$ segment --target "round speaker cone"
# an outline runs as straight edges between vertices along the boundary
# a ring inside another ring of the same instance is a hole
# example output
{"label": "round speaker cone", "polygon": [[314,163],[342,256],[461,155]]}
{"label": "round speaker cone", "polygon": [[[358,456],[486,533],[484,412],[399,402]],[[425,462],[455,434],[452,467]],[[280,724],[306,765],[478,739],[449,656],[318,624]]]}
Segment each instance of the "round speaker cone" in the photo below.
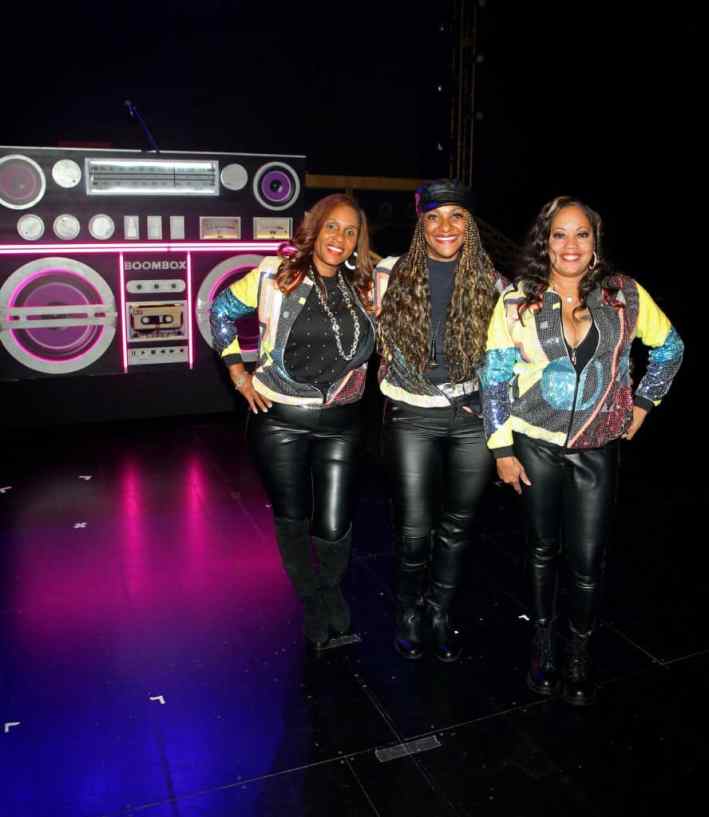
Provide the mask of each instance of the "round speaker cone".
{"label": "round speaker cone", "polygon": [[[101,327],[80,325],[81,321],[86,319],[86,312],[81,312],[81,307],[99,303],[99,295],[85,280],[58,271],[54,274],[34,281],[20,293],[13,306],[44,308],[41,314],[36,317],[37,321],[55,318],[70,321],[77,321],[77,325],[50,327],[41,327],[16,331],[16,338],[28,351],[48,359],[61,360],[78,355],[90,348],[101,331]],[[51,306],[77,306],[77,312],[60,312],[55,315],[51,314]],[[29,314],[28,321],[34,319]]]}
{"label": "round speaker cone", "polygon": [[35,161],[18,153],[0,158],[0,204],[12,209],[27,209],[37,203],[44,195],[46,188],[46,181],[43,171]]}
{"label": "round speaker cone", "polygon": [[300,181],[296,172],[288,165],[282,162],[270,162],[259,169],[254,178],[253,188],[256,199],[267,209],[277,211],[286,209],[294,204],[300,193]]}
{"label": "round speaker cone", "polygon": [[75,259],[54,257],[36,259],[17,269],[0,288],[0,303],[6,314],[6,332],[0,333],[0,342],[11,356],[29,368],[47,374],[63,374],[81,370],[98,360],[110,346],[116,333],[116,309],[114,296],[106,281],[93,269]]}

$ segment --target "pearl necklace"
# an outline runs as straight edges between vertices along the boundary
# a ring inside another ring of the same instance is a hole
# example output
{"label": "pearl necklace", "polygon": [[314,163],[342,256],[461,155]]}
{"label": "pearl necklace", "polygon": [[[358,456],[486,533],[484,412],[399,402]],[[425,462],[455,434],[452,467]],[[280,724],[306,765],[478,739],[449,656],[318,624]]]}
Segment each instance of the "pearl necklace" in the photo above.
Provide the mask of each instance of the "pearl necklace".
{"label": "pearl necklace", "polygon": [[353,303],[339,268],[336,274],[337,278],[337,286],[341,293],[346,307],[349,312],[353,322],[354,332],[354,338],[348,354],[344,351],[341,340],[341,330],[336,318],[329,306],[327,302],[327,295],[324,296],[318,283],[316,277],[311,268],[311,274],[315,281],[314,285],[318,299],[322,308],[330,322],[335,339],[338,354],[346,361],[350,361],[354,357],[360,338],[360,324],[356,313],[356,309]]}

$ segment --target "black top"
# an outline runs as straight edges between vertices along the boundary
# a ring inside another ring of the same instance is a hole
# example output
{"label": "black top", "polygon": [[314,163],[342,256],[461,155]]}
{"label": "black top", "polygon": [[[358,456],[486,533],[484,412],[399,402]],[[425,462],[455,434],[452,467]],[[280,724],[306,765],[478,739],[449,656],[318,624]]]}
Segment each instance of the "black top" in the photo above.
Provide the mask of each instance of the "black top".
{"label": "black top", "polygon": [[[313,384],[325,394],[331,385],[345,373],[350,363],[339,355],[330,319],[321,307],[315,283],[290,332],[284,353],[284,362],[287,372],[296,382]],[[327,303],[340,328],[341,345],[345,353],[349,355],[354,337],[354,324],[337,283],[337,276],[327,277],[321,276],[327,293]],[[372,330],[370,322],[359,305],[357,296],[350,290],[360,328],[359,346],[366,342]]]}
{"label": "black top", "polygon": [[598,330],[592,318],[591,326],[585,337],[575,349],[568,342],[564,334],[564,340],[573,366],[579,375],[594,355],[598,344],[599,336]]}
{"label": "black top", "polygon": [[435,358],[436,366],[427,369],[425,373],[428,380],[435,384],[449,382],[449,367],[444,351],[447,314],[453,290],[454,277],[457,269],[457,259],[452,261],[437,261],[429,258],[427,262],[429,277],[429,282],[431,305],[431,334],[429,338],[429,348],[435,352]]}

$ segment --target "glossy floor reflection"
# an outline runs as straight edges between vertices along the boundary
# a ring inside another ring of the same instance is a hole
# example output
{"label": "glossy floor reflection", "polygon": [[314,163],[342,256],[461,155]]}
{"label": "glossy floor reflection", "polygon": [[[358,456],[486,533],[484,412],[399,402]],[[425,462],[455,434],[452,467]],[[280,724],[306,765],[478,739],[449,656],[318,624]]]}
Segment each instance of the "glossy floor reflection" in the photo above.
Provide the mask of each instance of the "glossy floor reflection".
{"label": "glossy floor reflection", "polygon": [[[361,643],[310,656],[302,644],[298,605],[279,564],[268,503],[246,451],[240,417],[215,416],[19,433],[5,439],[0,475],[0,727],[0,817],[232,817],[310,816],[359,817],[499,815],[503,817],[649,815],[673,809],[699,787],[699,775],[707,761],[709,635],[703,621],[707,558],[696,528],[697,496],[684,480],[648,480],[649,469],[660,460],[668,473],[683,469],[681,455],[659,431],[649,431],[642,447],[629,449],[623,469],[618,536],[609,560],[604,620],[594,644],[602,690],[597,707],[581,712],[535,698],[523,684],[530,632],[526,608],[521,512],[512,493],[491,485],[482,509],[456,614],[465,638],[464,658],[454,665],[403,662],[392,652],[393,565],[385,475],[373,433],[367,446],[355,523],[355,554],[345,583]],[[429,751],[382,761],[380,750],[425,737],[435,738]]]}

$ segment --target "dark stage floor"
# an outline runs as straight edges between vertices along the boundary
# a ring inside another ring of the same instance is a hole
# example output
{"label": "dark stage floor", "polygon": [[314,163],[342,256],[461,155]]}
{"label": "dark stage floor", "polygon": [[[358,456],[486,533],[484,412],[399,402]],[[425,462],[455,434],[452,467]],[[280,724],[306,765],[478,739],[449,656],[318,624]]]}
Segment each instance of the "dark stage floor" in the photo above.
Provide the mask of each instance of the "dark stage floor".
{"label": "dark stage floor", "polygon": [[278,562],[268,505],[246,454],[238,415],[65,428],[17,434],[5,440],[0,480],[0,510],[3,535],[0,608],[0,817],[223,817],[327,815],[346,817],[498,815],[502,817],[681,814],[707,763],[709,636],[706,623],[706,543],[698,527],[700,486],[686,471],[688,452],[679,450],[670,428],[680,415],[662,410],[625,451],[618,537],[609,556],[604,620],[594,646],[602,685],[599,703],[585,712],[535,698],[523,684],[529,638],[519,511],[513,492],[491,485],[470,552],[468,579],[455,610],[467,640],[465,656],[458,664],[405,663],[391,649],[393,607],[392,564],[386,485],[371,433],[355,526],[355,553],[347,584],[361,643],[328,651],[316,660],[304,654],[297,603]]}

